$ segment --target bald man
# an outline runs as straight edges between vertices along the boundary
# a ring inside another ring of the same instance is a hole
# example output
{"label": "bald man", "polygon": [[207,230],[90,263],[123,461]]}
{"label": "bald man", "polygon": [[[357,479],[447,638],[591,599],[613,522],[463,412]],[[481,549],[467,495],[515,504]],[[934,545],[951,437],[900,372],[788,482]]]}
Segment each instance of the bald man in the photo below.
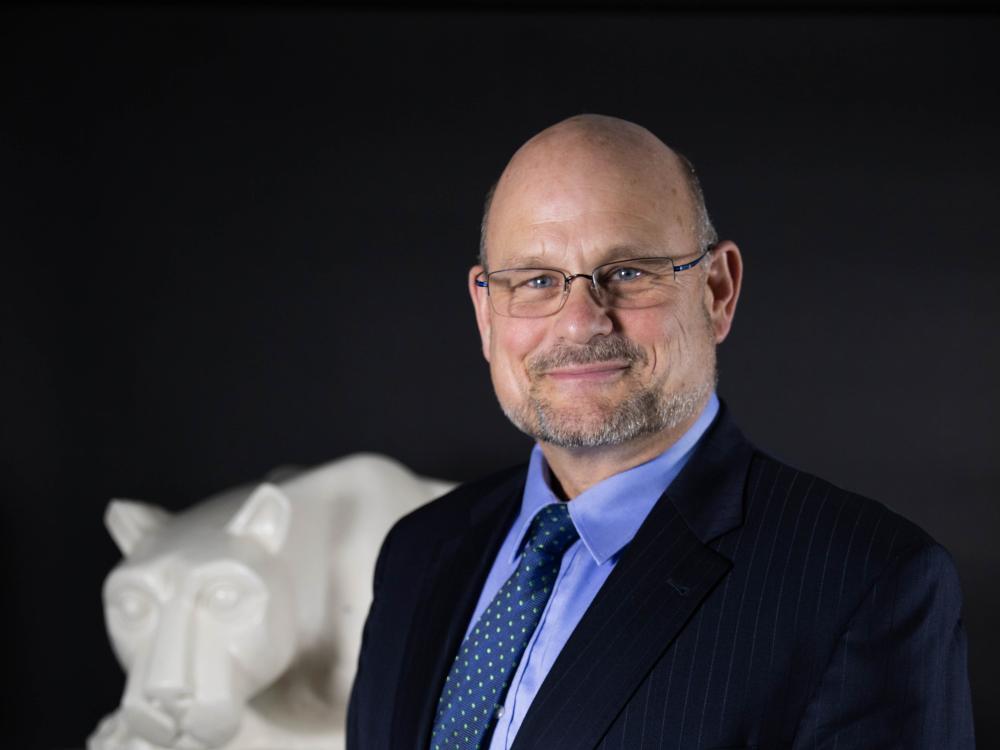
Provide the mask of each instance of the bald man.
{"label": "bald man", "polygon": [[589,114],[560,122],[530,139],[511,159],[487,201],[479,262],[467,282],[499,406],[516,427],[537,440],[527,464],[459,488],[398,522],[382,547],[349,716],[349,747],[361,750],[660,748],[969,748],[974,746],[959,584],[951,558],[926,533],[881,505],[776,461],[749,444],[716,394],[716,349],[732,327],[743,275],[740,250],[716,236],[690,164],[638,124]]}

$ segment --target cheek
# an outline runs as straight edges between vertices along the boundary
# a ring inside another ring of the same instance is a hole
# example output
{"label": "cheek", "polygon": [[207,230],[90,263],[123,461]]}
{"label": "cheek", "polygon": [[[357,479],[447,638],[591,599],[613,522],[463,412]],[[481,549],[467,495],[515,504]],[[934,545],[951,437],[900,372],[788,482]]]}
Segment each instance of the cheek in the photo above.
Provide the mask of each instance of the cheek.
{"label": "cheek", "polygon": [[677,364],[677,369],[683,372],[679,377],[687,380],[698,375],[713,357],[715,342],[711,320],[706,316],[704,308],[694,303],[687,309],[677,311],[670,320],[671,337],[669,354]]}
{"label": "cheek", "polygon": [[698,343],[704,324],[696,309],[685,309],[678,306],[657,310],[642,310],[640,315],[633,316],[624,325],[623,332],[629,339],[643,347],[649,357],[648,369],[655,375],[662,377],[670,373],[679,374],[690,362],[698,357]]}
{"label": "cheek", "polygon": [[655,374],[660,374],[669,368],[680,350],[679,345],[684,337],[676,309],[642,309],[622,322],[622,332],[625,337],[642,348],[648,356],[647,368]]}
{"label": "cheek", "polygon": [[516,323],[508,319],[493,326],[491,341],[491,362],[495,367],[509,371],[524,372],[524,360],[534,352],[539,350],[545,337],[545,328],[535,322],[519,320]]}

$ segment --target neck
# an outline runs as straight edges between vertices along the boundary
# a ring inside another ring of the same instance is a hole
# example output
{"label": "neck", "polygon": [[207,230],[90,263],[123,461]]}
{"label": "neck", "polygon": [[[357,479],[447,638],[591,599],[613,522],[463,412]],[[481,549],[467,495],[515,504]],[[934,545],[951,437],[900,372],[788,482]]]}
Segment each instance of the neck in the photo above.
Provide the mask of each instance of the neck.
{"label": "neck", "polygon": [[644,436],[622,444],[592,448],[568,448],[540,442],[540,448],[559,487],[554,489],[562,494],[567,500],[571,500],[586,490],[607,478],[649,461],[664,452],[677,442],[697,420],[706,405],[702,404],[691,417],[671,429]]}

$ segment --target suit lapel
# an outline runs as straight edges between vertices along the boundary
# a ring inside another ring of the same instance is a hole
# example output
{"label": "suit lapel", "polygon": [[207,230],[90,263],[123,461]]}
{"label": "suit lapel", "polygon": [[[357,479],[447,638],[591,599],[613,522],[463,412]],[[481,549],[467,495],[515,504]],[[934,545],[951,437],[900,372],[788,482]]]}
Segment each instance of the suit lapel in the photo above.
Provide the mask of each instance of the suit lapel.
{"label": "suit lapel", "polygon": [[426,750],[441,689],[493,561],[518,511],[524,483],[524,471],[520,471],[478,502],[473,502],[465,523],[459,525],[428,545],[430,556],[426,568],[405,653],[409,655],[398,685],[393,716],[392,747]]}
{"label": "suit lapel", "polygon": [[578,750],[595,747],[640,684],[731,567],[730,561],[707,545],[709,541],[741,524],[743,487],[753,452],[724,407],[683,471],[657,503],[629,545],[563,649],[536,695],[516,737],[513,749]]}

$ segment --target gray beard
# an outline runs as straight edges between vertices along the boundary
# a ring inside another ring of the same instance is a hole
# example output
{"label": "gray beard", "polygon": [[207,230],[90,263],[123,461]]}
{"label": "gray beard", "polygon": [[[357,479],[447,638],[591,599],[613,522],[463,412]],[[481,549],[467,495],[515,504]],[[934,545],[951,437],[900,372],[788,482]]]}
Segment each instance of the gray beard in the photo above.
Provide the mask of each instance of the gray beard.
{"label": "gray beard", "polygon": [[[713,347],[711,360],[704,379],[688,388],[671,393],[664,393],[660,383],[637,389],[614,408],[609,402],[595,402],[590,414],[568,413],[567,409],[558,409],[539,394],[537,386],[533,384],[524,403],[511,406],[501,403],[502,410],[516,427],[538,441],[565,448],[595,448],[621,445],[640,437],[674,429],[694,417],[715,386],[717,378]],[[572,364],[585,364],[624,359],[632,363],[646,364],[646,358],[643,351],[622,336],[609,336],[585,347],[561,348],[546,353],[528,363],[529,373],[536,375],[549,369]]]}

